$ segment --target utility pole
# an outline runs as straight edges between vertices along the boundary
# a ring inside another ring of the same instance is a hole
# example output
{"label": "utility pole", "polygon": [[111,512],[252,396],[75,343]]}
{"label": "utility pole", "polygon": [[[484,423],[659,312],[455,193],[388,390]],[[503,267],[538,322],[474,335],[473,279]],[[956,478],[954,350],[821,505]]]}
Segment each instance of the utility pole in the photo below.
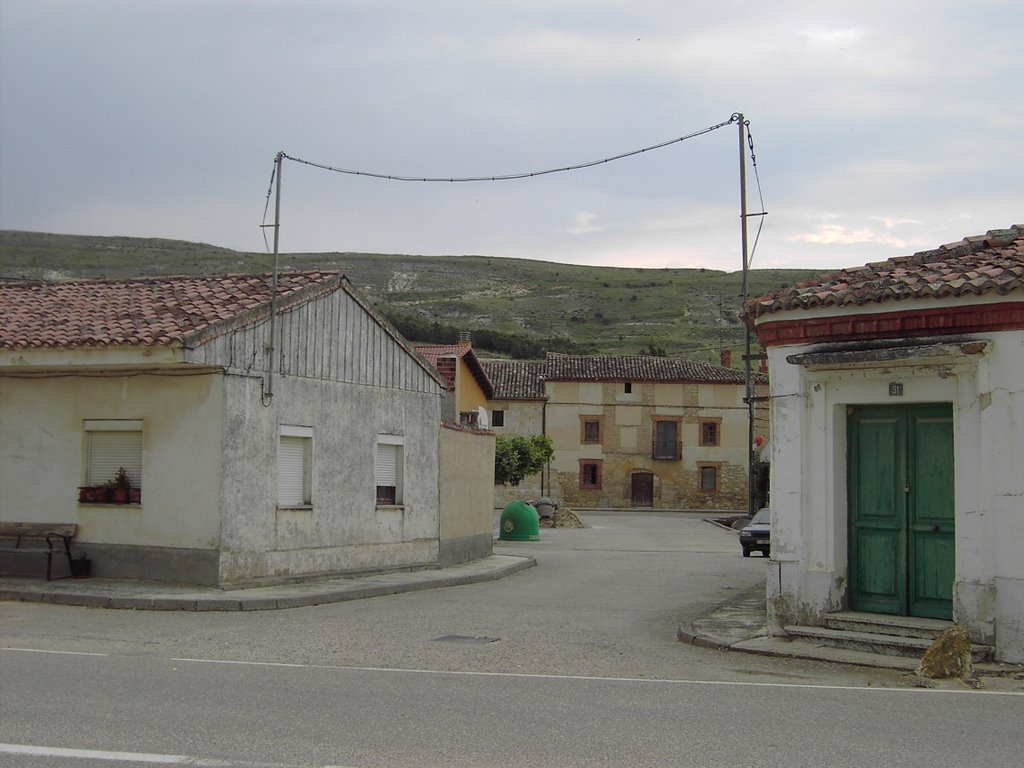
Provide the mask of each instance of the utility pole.
{"label": "utility pole", "polygon": [[284,151],[277,153],[275,160],[275,176],[276,180],[275,195],[275,210],[273,248],[273,265],[270,307],[269,342],[267,349],[267,375],[266,384],[262,398],[263,405],[269,406],[273,396],[273,370],[275,362],[276,300],[278,289],[279,255],[280,216],[281,196],[281,175],[283,163]]}
{"label": "utility pole", "polygon": [[[749,263],[747,225],[746,178],[746,150],[745,121],[742,113],[737,113],[739,149],[740,213],[742,257],[741,313],[745,307],[748,300],[748,269]],[[747,450],[748,515],[752,517],[755,513],[754,506],[754,404],[751,369],[751,333],[749,325],[745,323],[744,352],[745,400],[748,415]]]}

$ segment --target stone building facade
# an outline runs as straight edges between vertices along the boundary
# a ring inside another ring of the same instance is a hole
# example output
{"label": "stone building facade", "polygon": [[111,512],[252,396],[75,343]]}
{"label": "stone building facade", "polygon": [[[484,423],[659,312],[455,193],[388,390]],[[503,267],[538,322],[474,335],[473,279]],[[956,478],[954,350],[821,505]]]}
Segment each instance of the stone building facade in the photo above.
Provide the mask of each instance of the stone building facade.
{"label": "stone building facade", "polygon": [[[544,434],[552,439],[555,455],[543,477],[528,479],[524,485],[576,508],[627,508],[747,510],[748,413],[744,372],[728,367],[679,358],[597,355],[581,356],[549,354],[544,362],[485,362],[485,368],[496,389],[491,414],[501,406],[495,433]],[[756,433],[767,438],[767,411],[759,403],[754,410]],[[753,374],[755,396],[767,383],[763,375]]]}

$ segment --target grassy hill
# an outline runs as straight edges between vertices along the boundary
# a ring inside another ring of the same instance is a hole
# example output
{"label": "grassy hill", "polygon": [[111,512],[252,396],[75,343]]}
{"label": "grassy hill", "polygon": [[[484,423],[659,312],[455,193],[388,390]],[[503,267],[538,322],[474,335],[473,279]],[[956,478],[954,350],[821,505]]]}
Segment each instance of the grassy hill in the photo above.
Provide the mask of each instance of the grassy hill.
{"label": "grassy hill", "polygon": [[[481,256],[427,256],[354,253],[299,253],[281,255],[280,269],[328,268],[341,270],[363,294],[409,338],[415,341],[454,341],[460,331],[471,331],[477,351],[524,357],[541,356],[544,350],[625,354],[640,354],[653,348],[670,355],[717,361],[719,348],[742,349],[744,329],[737,316],[742,273],[697,269],[653,269],[596,267]],[[205,244],[164,239],[79,236],[0,230],[0,279],[32,279],[53,280],[270,271],[273,259],[269,254],[242,252]],[[752,270],[748,276],[752,297],[816,273],[808,270]]]}

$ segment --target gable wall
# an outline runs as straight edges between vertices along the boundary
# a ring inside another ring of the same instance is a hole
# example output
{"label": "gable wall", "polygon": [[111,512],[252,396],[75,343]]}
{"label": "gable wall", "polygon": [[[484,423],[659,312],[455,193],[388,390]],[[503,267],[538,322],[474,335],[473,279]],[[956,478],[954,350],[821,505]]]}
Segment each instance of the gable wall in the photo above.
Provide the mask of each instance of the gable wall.
{"label": "gable wall", "polygon": [[[274,368],[275,376],[290,376],[398,389],[423,393],[436,393],[441,387],[420,364],[343,289],[289,309],[278,316],[275,329],[277,358]],[[267,320],[219,337],[188,352],[188,361],[225,366],[230,372],[258,375],[266,368],[266,348],[269,342],[270,322]]]}

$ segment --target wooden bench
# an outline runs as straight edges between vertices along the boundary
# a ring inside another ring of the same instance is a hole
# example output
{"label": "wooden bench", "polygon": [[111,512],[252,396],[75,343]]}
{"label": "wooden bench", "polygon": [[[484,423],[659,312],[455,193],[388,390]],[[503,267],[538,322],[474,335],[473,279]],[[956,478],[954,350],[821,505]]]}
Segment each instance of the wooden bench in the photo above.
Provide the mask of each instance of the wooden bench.
{"label": "wooden bench", "polygon": [[0,553],[37,554],[45,554],[47,559],[46,579],[52,581],[52,555],[61,553],[61,546],[67,558],[70,575],[72,557],[70,544],[77,532],[77,525],[65,523],[46,523],[0,522]]}

